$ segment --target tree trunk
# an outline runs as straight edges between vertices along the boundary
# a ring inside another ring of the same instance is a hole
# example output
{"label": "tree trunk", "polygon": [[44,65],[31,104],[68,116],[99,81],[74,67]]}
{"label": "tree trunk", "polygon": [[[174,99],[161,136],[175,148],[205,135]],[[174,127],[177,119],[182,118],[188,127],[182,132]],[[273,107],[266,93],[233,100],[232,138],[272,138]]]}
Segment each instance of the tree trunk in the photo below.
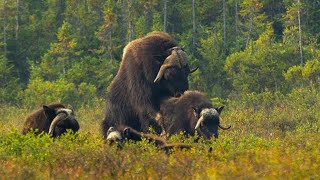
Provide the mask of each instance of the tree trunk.
{"label": "tree trunk", "polygon": [[164,0],[164,17],[163,22],[164,20],[163,25],[163,31],[166,32],[167,22],[167,0]]}
{"label": "tree trunk", "polygon": [[112,36],[112,29],[113,29],[112,27],[110,31],[111,31],[109,34],[109,38],[108,36],[109,40],[109,47],[108,48],[110,61],[112,64],[113,60],[112,49],[113,49]]}
{"label": "tree trunk", "polygon": [[236,38],[238,35],[238,31],[239,33],[238,26],[238,0],[235,0],[235,24]]}
{"label": "tree trunk", "polygon": [[192,30],[192,51],[194,54],[195,46],[195,32],[196,34],[195,30],[196,32],[195,19],[195,0],[192,0],[192,25],[193,23]]}
{"label": "tree trunk", "polygon": [[145,14],[146,28],[146,32],[150,32],[152,31],[153,19],[153,7],[151,3],[147,8]]}
{"label": "tree trunk", "polygon": [[297,0],[298,4],[298,21],[299,37],[299,44],[300,56],[301,66],[305,65],[304,64],[303,58],[302,43],[302,37],[301,22],[301,16],[300,9],[301,11],[300,7],[301,8],[300,0]]}
{"label": "tree trunk", "polygon": [[227,42],[226,27],[226,0],[223,0],[223,22],[224,36],[224,52],[226,55],[227,49]]}
{"label": "tree trunk", "polygon": [[15,37],[16,42],[18,42],[19,28],[19,0],[16,0],[16,14],[15,18],[16,22]]}
{"label": "tree trunk", "polygon": [[253,26],[253,16],[254,15],[250,14],[250,23],[249,28],[248,35],[246,43],[246,47],[248,47],[250,39],[251,39],[251,34]]}
{"label": "tree trunk", "polygon": [[7,36],[6,32],[7,20],[7,15],[6,11],[7,12],[6,8],[7,2],[8,1],[4,0],[3,5],[3,35],[4,51],[4,55],[8,54],[7,53]]}
{"label": "tree trunk", "polygon": [[128,0],[127,4],[128,3],[127,15],[128,29],[128,42],[132,41],[133,37],[133,25],[132,21],[133,23],[132,17],[133,19],[132,14],[132,9],[133,11],[132,4],[133,3],[132,0]]}

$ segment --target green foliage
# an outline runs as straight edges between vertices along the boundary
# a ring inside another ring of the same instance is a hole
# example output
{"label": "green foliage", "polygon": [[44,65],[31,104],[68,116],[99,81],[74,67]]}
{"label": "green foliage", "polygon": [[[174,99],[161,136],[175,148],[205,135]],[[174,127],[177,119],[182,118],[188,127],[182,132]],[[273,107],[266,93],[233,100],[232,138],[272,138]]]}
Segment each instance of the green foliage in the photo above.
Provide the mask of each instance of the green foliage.
{"label": "green foliage", "polygon": [[93,57],[85,57],[78,60],[80,61],[75,62],[65,75],[65,78],[70,82],[74,83],[78,85],[82,83],[85,83],[93,85],[98,91],[98,95],[102,95],[106,93],[107,87],[111,82],[113,78],[113,74],[117,74],[116,73],[118,67],[118,63],[115,61],[107,61],[103,60]]}
{"label": "green foliage", "polygon": [[[153,145],[144,140],[140,142],[126,142],[120,150],[115,146],[111,146],[104,142],[97,133],[91,134],[85,133],[87,129],[82,129],[80,133],[74,134],[68,133],[54,140],[46,134],[35,136],[31,133],[23,135],[16,131],[13,131],[0,135],[0,161],[2,165],[0,169],[3,178],[103,178],[166,178],[170,179],[179,178],[199,178],[203,179],[220,178],[237,178],[241,177],[260,178],[266,177],[279,178],[285,177],[318,178],[318,172],[320,160],[318,156],[319,152],[319,137],[316,132],[292,130],[284,136],[274,133],[276,126],[268,126],[270,132],[267,137],[255,134],[261,130],[256,126],[258,122],[253,121],[251,126],[240,121],[236,121],[232,129],[228,131],[223,131],[219,139],[195,143],[193,138],[186,138],[180,135],[170,137],[171,142],[184,142],[192,145],[192,149],[186,150],[172,149],[169,155],[158,149]],[[246,112],[237,112],[238,116],[243,116]],[[291,169],[284,171],[279,171],[279,169]],[[251,119],[253,114],[246,117]],[[228,114],[234,112],[229,110]]]}
{"label": "green foliage", "polygon": [[2,55],[0,53],[0,102],[1,104],[10,103],[17,103],[18,101],[17,95],[19,91],[20,93],[21,87],[21,86],[18,81],[18,79],[13,76],[15,74],[11,71],[13,70],[13,66],[8,63],[8,59]]}
{"label": "green foliage", "polygon": [[[121,59],[123,48],[129,41],[142,36],[153,30],[163,30],[164,14],[164,1],[116,1],[112,0],[62,1],[55,0],[29,1],[0,0],[0,165],[1,178],[8,179],[119,179],[240,179],[284,179],[288,178],[301,179],[319,179],[319,140],[320,115],[319,78],[320,74],[319,51],[320,28],[319,9],[320,4],[316,1],[294,1],[246,0],[240,1],[226,0],[226,27],[224,35],[224,16],[222,1],[195,1],[195,22],[192,21],[192,1],[167,1],[167,30],[189,54],[190,67],[199,66],[199,70],[190,76],[190,89],[204,91],[215,105],[226,105],[221,117],[222,125],[233,127],[227,131],[220,131],[220,138],[216,140],[194,142],[197,137],[185,137],[180,134],[170,137],[169,142],[183,142],[194,146],[189,150],[174,150],[167,154],[146,141],[126,143],[121,150],[104,142],[100,136],[100,122],[104,115],[105,102],[102,98],[116,73]],[[19,132],[23,125],[22,120],[33,110],[43,104],[56,102],[71,104],[77,108],[76,114],[81,127],[79,133],[75,134],[68,133],[54,141],[47,135],[35,136],[31,133],[24,136]],[[298,11],[301,17],[303,65],[300,60]],[[196,32],[191,31],[194,23]],[[191,39],[195,39],[194,46]]]}
{"label": "green foliage", "polygon": [[[193,5],[191,1],[167,1],[166,10],[163,1],[113,1],[91,0],[78,2],[73,0],[65,1],[49,0],[39,1],[11,1],[1,1],[0,14],[0,47],[1,61],[5,61],[10,70],[10,81],[5,80],[7,84],[1,87],[2,103],[20,103],[17,97],[37,78],[52,82],[64,79],[73,86],[77,87],[82,83],[94,86],[97,90],[95,96],[102,97],[117,71],[124,46],[130,41],[155,30],[164,30],[164,20],[167,24],[166,29],[188,53],[191,67],[199,66],[200,70],[190,77],[190,88],[202,91],[213,97],[227,98],[235,94],[248,93],[254,92],[259,93],[266,90],[279,91],[289,93],[292,89],[299,86],[308,86],[312,83],[318,85],[316,64],[319,57],[319,34],[318,11],[319,3],[311,1],[294,2],[290,1],[249,0],[238,1],[225,0],[226,10],[222,9],[223,1],[195,1],[194,8],[195,17],[193,22]],[[300,54],[300,35],[298,19],[300,13],[301,28],[302,60]],[[296,66],[300,64],[306,65],[301,75]],[[191,31],[194,25],[195,32]]]}
{"label": "green foliage", "polygon": [[307,61],[305,65],[304,66],[298,65],[300,66],[293,66],[288,69],[287,72],[284,73],[284,77],[293,88],[298,87],[312,86],[313,85],[319,86],[320,68],[320,62],[318,59],[314,59],[314,60]]}
{"label": "green foliage", "polygon": [[268,29],[268,24],[266,21],[266,16],[264,12],[262,11],[263,5],[263,3],[258,0],[242,0],[240,6],[242,7],[240,10],[239,15],[241,19],[239,26],[240,26],[240,30],[241,34],[243,37],[240,36],[240,41],[244,41],[246,49],[250,44],[250,41],[255,40],[267,29]]}
{"label": "green foliage", "polygon": [[19,132],[22,128],[21,120],[32,110],[13,106],[0,107],[0,117],[3,117],[0,122],[0,160],[1,164],[0,171],[3,178],[59,178],[63,179],[70,178],[104,178],[108,179],[127,178],[161,178],[165,179],[186,178],[201,178],[199,179],[249,177],[254,179],[265,178],[319,178],[318,172],[320,163],[319,150],[320,113],[317,111],[320,107],[320,95],[316,86],[305,88],[297,88],[287,94],[282,94],[278,92],[267,91],[262,93],[251,93],[228,100],[214,100],[215,104],[220,102],[226,106],[221,116],[221,124],[225,126],[232,125],[231,130],[219,130],[219,139],[213,139],[206,141],[202,138],[196,143],[197,136],[185,137],[181,134],[171,136],[167,142],[174,143],[185,143],[191,145],[192,149],[174,149],[168,154],[159,149],[155,145],[144,140],[140,142],[126,142],[121,149],[104,142],[99,131],[103,113],[104,100],[98,101],[89,106],[82,106],[76,110],[76,116],[80,124],[80,130],[77,134],[68,133],[56,139],[52,139],[46,133],[35,137],[32,132],[24,136]]}
{"label": "green foliage", "polygon": [[287,68],[285,63],[282,60],[277,46],[272,39],[272,35],[273,31],[269,24],[269,29],[261,35],[257,41],[249,43],[252,44],[246,48],[243,52],[234,53],[227,58],[225,65],[225,69],[229,75],[232,79],[233,86],[238,93],[262,92],[265,90],[269,89],[274,91],[281,90],[281,82],[283,81],[282,72]]}
{"label": "green foliage", "polygon": [[227,88],[228,83],[225,71],[224,70],[225,57],[223,47],[223,40],[221,34],[217,34],[213,33],[208,30],[207,33],[207,37],[200,39],[200,43],[199,52],[202,56],[202,60],[203,61],[199,62],[201,69],[199,76],[200,76],[194,83],[198,85],[192,89],[196,89],[214,96],[218,96],[220,97],[227,94],[225,91],[226,86]]}
{"label": "green foliage", "polygon": [[38,107],[43,104],[58,103],[71,104],[76,107],[92,103],[96,98],[96,88],[92,85],[86,83],[82,83],[77,86],[73,83],[70,83],[64,79],[60,79],[55,81],[46,81],[40,78],[36,78],[30,82],[27,88],[21,95],[22,101],[26,106],[31,107]]}
{"label": "green foliage", "polygon": [[318,84],[320,75],[320,61],[319,59],[315,59],[315,60],[308,61],[305,65],[302,72],[302,76],[306,79],[309,79],[312,83],[317,84]]}

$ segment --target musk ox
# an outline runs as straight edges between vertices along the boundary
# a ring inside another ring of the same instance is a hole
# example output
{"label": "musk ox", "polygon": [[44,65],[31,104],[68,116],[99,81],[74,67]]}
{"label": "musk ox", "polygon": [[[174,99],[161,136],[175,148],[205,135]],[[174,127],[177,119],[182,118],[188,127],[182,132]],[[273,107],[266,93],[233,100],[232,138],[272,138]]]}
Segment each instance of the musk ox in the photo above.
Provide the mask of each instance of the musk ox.
{"label": "musk ox", "polygon": [[48,133],[53,137],[57,137],[66,132],[68,128],[69,130],[70,128],[73,132],[77,132],[79,129],[79,125],[74,115],[74,112],[72,108],[66,108],[64,105],[60,104],[52,104],[48,105],[43,105],[43,107],[30,115],[27,117],[24,126],[22,134],[26,134],[33,129],[33,131],[37,129],[36,134],[41,134],[39,133],[44,132]]}
{"label": "musk ox", "polygon": [[209,139],[213,136],[218,139],[218,128],[225,130],[230,128],[231,126],[227,128],[221,126],[219,117],[224,107],[225,106],[214,108],[211,102],[206,98],[204,94],[197,91],[187,91],[179,97],[173,97],[163,101],[161,105],[160,111],[157,118],[156,118],[163,130],[163,133],[172,134],[176,134],[183,131],[187,135],[194,135],[196,131],[201,137],[202,135],[205,139]]}
{"label": "musk ox", "polygon": [[106,100],[106,116],[101,125],[103,136],[106,137],[109,127],[114,126],[124,125],[143,132],[147,132],[150,126],[154,128],[158,133],[161,130],[154,118],[160,107],[161,100],[182,93],[188,89],[188,75],[197,69],[190,70],[187,61],[187,55],[178,45],[171,36],[166,33],[160,32],[153,32],[146,36],[131,42],[124,48],[123,56],[121,64],[117,74],[113,80],[109,89]]}
{"label": "musk ox", "polygon": [[111,144],[115,142],[122,142],[126,140],[141,141],[143,140],[141,139],[146,139],[150,142],[154,142],[157,147],[163,150],[167,151],[174,148],[183,149],[187,149],[191,148],[191,146],[186,144],[180,143],[167,143],[166,140],[154,134],[147,134],[140,132],[137,131],[132,128],[124,126],[119,126],[117,127],[110,127],[107,132],[107,138],[106,138]]}

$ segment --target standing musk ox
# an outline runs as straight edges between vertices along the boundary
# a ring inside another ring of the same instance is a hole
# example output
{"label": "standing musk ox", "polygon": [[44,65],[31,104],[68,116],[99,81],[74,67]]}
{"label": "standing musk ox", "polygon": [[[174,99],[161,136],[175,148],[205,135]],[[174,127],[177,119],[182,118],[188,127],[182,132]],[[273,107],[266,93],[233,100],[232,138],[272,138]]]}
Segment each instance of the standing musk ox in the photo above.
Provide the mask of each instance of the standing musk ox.
{"label": "standing musk ox", "polygon": [[45,132],[50,134],[53,137],[57,137],[66,132],[68,130],[66,129],[70,129],[74,132],[77,132],[79,130],[79,126],[78,122],[75,118],[73,109],[71,108],[66,108],[64,105],[60,104],[52,104],[50,105],[43,105],[43,107],[30,115],[27,117],[24,126],[23,130],[23,134],[27,134],[31,129],[35,130],[38,129],[37,133],[35,134],[40,134],[41,132]]}
{"label": "standing musk ox", "polygon": [[161,105],[160,111],[157,117],[157,120],[163,129],[163,133],[176,134],[180,132],[184,132],[185,134],[194,135],[196,131],[198,134],[206,139],[209,139],[213,136],[218,139],[218,128],[225,130],[230,128],[231,126],[227,128],[220,126],[220,115],[224,107],[224,106],[214,108],[211,102],[206,98],[204,94],[197,91],[187,91],[179,97],[173,97],[163,101]]}
{"label": "standing musk ox", "polygon": [[121,64],[117,74],[113,80],[107,95],[106,106],[106,116],[101,125],[103,136],[106,137],[108,129],[112,126],[115,127],[120,125],[124,125],[143,132],[147,132],[150,126],[160,133],[161,129],[154,118],[159,110],[161,100],[171,97],[184,92],[188,89],[188,75],[197,69],[190,71],[187,61],[187,55],[168,34],[161,32],[153,32],[146,36],[131,42],[124,48],[123,56]]}
{"label": "standing musk ox", "polygon": [[167,143],[166,140],[154,134],[147,134],[140,132],[137,131],[132,128],[124,126],[120,126],[116,127],[110,127],[107,132],[107,137],[106,139],[112,144],[116,142],[122,142],[126,140],[138,141],[142,141],[142,139],[147,139],[149,143],[154,142],[157,147],[168,152],[171,149],[177,148],[178,149],[190,149],[191,147],[192,146],[186,144],[180,143]]}

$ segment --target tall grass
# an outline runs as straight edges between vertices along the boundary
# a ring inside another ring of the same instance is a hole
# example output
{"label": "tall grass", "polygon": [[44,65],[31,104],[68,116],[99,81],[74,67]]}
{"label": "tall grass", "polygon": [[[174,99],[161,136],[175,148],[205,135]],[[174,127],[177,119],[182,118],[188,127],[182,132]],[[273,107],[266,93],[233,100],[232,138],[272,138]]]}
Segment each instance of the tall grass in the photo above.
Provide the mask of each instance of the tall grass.
{"label": "tall grass", "polygon": [[232,129],[225,131],[221,130],[219,139],[194,143],[193,138],[185,138],[180,135],[172,136],[169,141],[190,143],[193,147],[189,150],[174,150],[169,154],[144,141],[135,143],[131,142],[126,143],[121,150],[104,142],[100,135],[100,124],[104,115],[104,101],[98,101],[93,106],[76,109],[76,115],[82,128],[76,135],[68,134],[54,140],[47,135],[36,136],[29,134],[25,136],[21,134],[22,125],[26,115],[33,110],[22,108],[1,106],[0,117],[0,128],[1,132],[0,141],[0,177],[7,179],[23,179],[27,178],[36,179],[119,179],[233,179],[237,178],[260,179],[320,179],[320,159],[319,153],[320,141],[319,131],[320,123],[320,94],[314,89],[298,89],[287,95],[268,92],[260,94],[250,94],[233,100],[225,101],[226,107],[222,113],[221,122],[224,126],[231,125]]}

